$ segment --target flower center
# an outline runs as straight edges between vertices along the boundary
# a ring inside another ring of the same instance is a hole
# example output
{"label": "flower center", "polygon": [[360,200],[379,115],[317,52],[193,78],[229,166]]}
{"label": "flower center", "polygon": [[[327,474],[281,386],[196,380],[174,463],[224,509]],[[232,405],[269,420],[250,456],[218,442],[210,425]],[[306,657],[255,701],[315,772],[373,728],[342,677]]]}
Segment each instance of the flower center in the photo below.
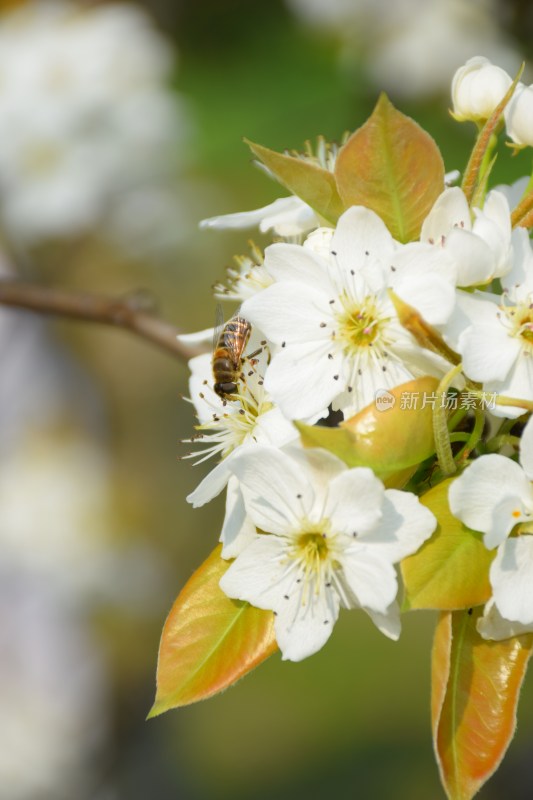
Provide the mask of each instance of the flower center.
{"label": "flower center", "polygon": [[205,449],[192,453],[184,458],[202,456],[196,463],[200,463],[213,455],[218,454],[223,458],[240,445],[246,441],[254,438],[254,434],[259,418],[274,407],[264,390],[261,376],[255,372],[247,378],[247,382],[239,385],[238,398],[234,401],[228,402],[221,408],[219,404],[213,406],[214,412],[211,420],[196,426],[196,433],[191,441],[199,440],[206,445]]}
{"label": "flower center", "polygon": [[510,329],[509,334],[520,339],[523,347],[529,352],[533,354],[533,303],[524,303],[516,306],[501,306],[500,308],[504,313]]}
{"label": "flower center", "polygon": [[320,532],[312,533],[302,533],[298,538],[295,546],[298,551],[298,555],[301,561],[308,567],[315,569],[319,566],[320,562],[325,560],[328,556],[328,547],[326,534]]}
{"label": "flower center", "polygon": [[345,304],[343,311],[339,313],[338,318],[339,327],[337,336],[344,342],[346,350],[354,352],[363,348],[368,348],[382,341],[384,328],[387,320],[380,316],[376,302],[373,298],[367,298],[363,302],[355,304]]}

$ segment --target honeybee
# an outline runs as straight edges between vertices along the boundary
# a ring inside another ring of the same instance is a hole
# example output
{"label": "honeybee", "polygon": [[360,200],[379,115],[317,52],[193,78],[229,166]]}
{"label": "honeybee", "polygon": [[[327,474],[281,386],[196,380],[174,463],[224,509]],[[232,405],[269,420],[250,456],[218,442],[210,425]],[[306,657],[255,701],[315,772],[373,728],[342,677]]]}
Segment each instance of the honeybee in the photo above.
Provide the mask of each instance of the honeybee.
{"label": "honeybee", "polygon": [[212,368],[214,380],[214,392],[225,401],[237,392],[241,370],[243,354],[251,333],[251,324],[242,317],[236,315],[224,324],[221,307],[217,307],[217,325],[215,326],[214,345],[212,360]]}

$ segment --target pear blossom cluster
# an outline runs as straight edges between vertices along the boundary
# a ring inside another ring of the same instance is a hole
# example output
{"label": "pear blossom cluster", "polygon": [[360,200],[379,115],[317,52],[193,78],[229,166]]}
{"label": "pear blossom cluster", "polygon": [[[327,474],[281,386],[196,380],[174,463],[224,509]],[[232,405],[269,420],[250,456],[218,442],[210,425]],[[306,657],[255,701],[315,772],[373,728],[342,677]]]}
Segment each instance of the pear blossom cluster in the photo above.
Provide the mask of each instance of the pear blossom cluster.
{"label": "pear blossom cluster", "polygon": [[[471,203],[462,188],[443,182],[438,198],[423,221],[417,241],[398,242],[375,211],[361,205],[347,208],[334,225],[326,226],[310,206],[295,195],[280,198],[264,208],[203,221],[202,228],[243,228],[255,226],[275,239],[262,250],[255,246],[228,271],[228,283],[215,286],[216,297],[233,302],[233,311],[250,323],[253,333],[240,358],[237,392],[224,398],[214,393],[211,355],[201,355],[191,362],[190,398],[199,419],[189,456],[199,463],[215,457],[218,461],[187,499],[199,507],[227,489],[226,510],[221,536],[223,558],[231,562],[219,585],[228,596],[274,612],[276,637],[284,658],[297,661],[317,651],[329,637],[340,608],[364,609],[381,632],[395,640],[400,634],[397,563],[420,549],[436,530],[437,519],[412,491],[388,488],[367,466],[350,467],[326,449],[304,448],[300,438],[301,425],[330,425],[353,420],[382,393],[424,376],[431,376],[457,394],[466,386],[480,397],[495,396],[489,422],[494,442],[500,437],[505,453],[473,454],[464,471],[452,481],[449,496],[450,511],[471,530],[483,532],[486,547],[497,551],[489,574],[493,593],[478,629],[485,638],[504,638],[533,627],[533,472],[533,426],[528,422],[520,439],[509,431],[522,428],[533,405],[533,252],[527,228],[513,226],[512,214],[528,184],[527,176],[516,185],[495,187]],[[487,121],[511,86],[512,78],[485,58],[475,57],[456,72],[452,85],[453,113],[457,120]],[[505,112],[506,136],[519,147],[530,145],[525,134],[533,89],[518,84]],[[443,345],[432,348],[409,328],[400,314],[401,303],[409,307]],[[324,169],[334,170],[336,147],[322,144]],[[211,340],[213,330],[183,337],[198,343]]]}

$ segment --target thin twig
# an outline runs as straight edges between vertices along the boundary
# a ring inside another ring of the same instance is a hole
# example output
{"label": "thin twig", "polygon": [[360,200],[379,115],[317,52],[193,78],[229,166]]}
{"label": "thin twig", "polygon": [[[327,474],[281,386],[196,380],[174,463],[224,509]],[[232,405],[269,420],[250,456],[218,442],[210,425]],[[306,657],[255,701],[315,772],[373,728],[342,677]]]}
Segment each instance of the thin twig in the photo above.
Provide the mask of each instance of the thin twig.
{"label": "thin twig", "polygon": [[119,298],[114,298],[70,290],[45,287],[32,283],[2,279],[0,283],[0,304],[30,311],[118,327],[132,332],[183,361],[187,361],[202,352],[199,348],[189,346],[179,341],[177,337],[180,332],[176,327],[141,308],[135,295]]}

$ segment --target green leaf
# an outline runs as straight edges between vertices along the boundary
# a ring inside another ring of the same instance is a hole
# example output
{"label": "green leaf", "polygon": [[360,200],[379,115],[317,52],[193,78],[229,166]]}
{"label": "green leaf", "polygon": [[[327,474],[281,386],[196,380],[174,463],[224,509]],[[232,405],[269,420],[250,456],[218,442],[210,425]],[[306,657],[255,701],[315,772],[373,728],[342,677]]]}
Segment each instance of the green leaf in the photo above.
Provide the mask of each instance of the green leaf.
{"label": "green leaf", "polygon": [[157,670],[157,690],[155,702],[148,717],[154,717],[172,708],[186,705],[209,697],[229,687],[278,649],[274,633],[274,618],[272,612],[258,609],[245,602],[230,600],[219,587],[219,580],[231,564],[221,558],[220,544],[189,580],[175,601],[163,628]]}
{"label": "green leaf", "polygon": [[345,206],[360,205],[370,208],[381,217],[394,237],[402,243],[418,239],[422,223],[439,195],[444,191],[444,164],[439,150],[432,137],[411,119],[395,109],[386,96],[382,93],[371,116],[363,126],[354,132],[340,151],[336,162],[335,173],[339,194]]}
{"label": "green leaf", "polygon": [[483,640],[477,631],[476,624],[481,612],[479,608],[470,612],[449,612],[442,615],[437,628],[432,655],[432,725],[434,746],[442,782],[449,800],[471,800],[498,767],[514,734],[519,694],[533,646],[532,634],[512,638],[499,642]]}
{"label": "green leaf", "polygon": [[[433,411],[431,403],[422,408],[424,396],[429,398],[435,391],[439,383],[435,378],[427,376],[398,386],[386,393],[385,398],[388,402],[381,411],[375,402],[363,409],[359,413],[336,428],[330,428],[296,423],[304,446],[325,448],[339,457],[350,467],[367,466],[373,469],[380,478],[384,479],[391,475],[417,465],[435,452],[432,419]],[[404,397],[415,398],[415,407],[405,407]]]}
{"label": "green leaf", "polygon": [[292,193],[299,197],[316,211],[327,222],[334,224],[345,209],[339,196],[333,173],[314,164],[307,160],[284,154],[279,153],[244,139],[256,157],[272,171],[278,181]]}
{"label": "green leaf", "polygon": [[448,503],[448,491],[453,479],[449,479],[441,483],[420,497],[421,503],[431,510],[438,520],[438,526],[431,538],[415,553],[402,561],[401,566],[405,592],[403,610],[416,609],[428,609],[451,610],[468,608],[485,602],[490,598],[489,568],[495,553],[485,547],[480,533],[471,530],[451,514]]}

